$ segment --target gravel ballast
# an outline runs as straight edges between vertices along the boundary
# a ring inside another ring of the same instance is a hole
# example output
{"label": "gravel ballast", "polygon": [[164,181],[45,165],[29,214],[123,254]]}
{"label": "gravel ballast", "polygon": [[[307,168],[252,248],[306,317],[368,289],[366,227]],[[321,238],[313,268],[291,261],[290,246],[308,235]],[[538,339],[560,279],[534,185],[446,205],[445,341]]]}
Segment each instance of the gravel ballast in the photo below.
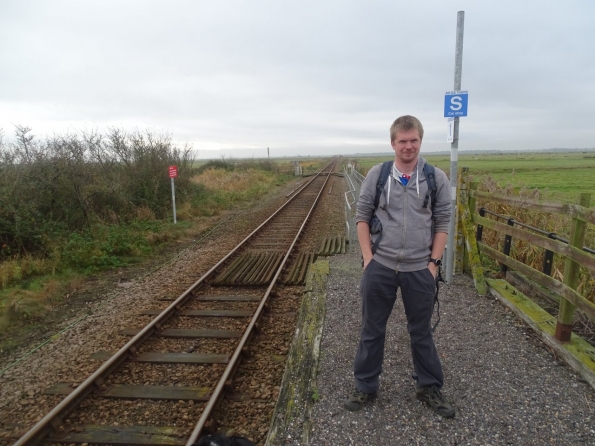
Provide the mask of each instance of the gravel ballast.
{"label": "gravel ballast", "polygon": [[[354,243],[350,254],[331,258],[328,282],[327,306],[316,390],[321,399],[314,404],[310,419],[313,427],[309,444],[317,446],[328,445],[570,445],[595,444],[595,391],[568,367],[555,358],[533,332],[492,296],[478,296],[469,277],[456,275],[452,284],[442,285],[440,292],[440,323],[434,336],[445,373],[444,393],[458,410],[454,419],[443,419],[415,398],[409,342],[402,302],[398,298],[388,324],[384,366],[377,400],[359,412],[351,413],[343,408],[343,403],[354,384],[352,366],[358,343],[361,320],[359,285],[362,271],[358,246]],[[296,431],[287,439],[287,444],[304,445],[301,433]]]}

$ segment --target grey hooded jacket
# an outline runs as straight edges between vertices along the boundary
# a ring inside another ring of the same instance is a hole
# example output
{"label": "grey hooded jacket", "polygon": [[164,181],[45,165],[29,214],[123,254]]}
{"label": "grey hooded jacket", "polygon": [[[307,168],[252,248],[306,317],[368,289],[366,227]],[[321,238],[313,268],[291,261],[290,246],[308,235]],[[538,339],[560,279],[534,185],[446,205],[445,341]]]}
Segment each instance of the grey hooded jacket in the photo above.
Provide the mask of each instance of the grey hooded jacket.
{"label": "grey hooded jacket", "polygon": [[[434,232],[448,233],[450,214],[450,183],[446,175],[442,170],[435,168],[435,176],[437,188],[435,205],[431,201],[425,209],[423,203],[427,190],[427,183],[423,169],[426,160],[418,156],[417,169],[413,172],[407,186],[403,186],[399,180],[394,178],[392,169],[388,180],[380,197],[378,209],[373,209],[377,182],[381,168],[380,164],[372,167],[362,184],[356,212],[356,222],[370,222],[375,210],[383,229],[379,244],[373,258],[381,264],[396,271],[410,272],[422,270],[427,267],[431,252]],[[381,234],[375,234],[371,236],[373,243]],[[388,194],[390,181],[390,196]]]}

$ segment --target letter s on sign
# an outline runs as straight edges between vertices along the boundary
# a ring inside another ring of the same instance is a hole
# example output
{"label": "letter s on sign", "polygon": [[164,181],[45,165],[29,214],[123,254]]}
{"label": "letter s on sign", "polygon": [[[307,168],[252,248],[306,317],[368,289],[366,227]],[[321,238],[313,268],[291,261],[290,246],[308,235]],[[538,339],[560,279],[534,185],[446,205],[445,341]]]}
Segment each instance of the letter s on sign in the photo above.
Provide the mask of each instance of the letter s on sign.
{"label": "letter s on sign", "polygon": [[450,104],[450,108],[451,110],[456,111],[460,110],[462,107],[462,100],[461,96],[454,96],[450,98],[451,106]]}

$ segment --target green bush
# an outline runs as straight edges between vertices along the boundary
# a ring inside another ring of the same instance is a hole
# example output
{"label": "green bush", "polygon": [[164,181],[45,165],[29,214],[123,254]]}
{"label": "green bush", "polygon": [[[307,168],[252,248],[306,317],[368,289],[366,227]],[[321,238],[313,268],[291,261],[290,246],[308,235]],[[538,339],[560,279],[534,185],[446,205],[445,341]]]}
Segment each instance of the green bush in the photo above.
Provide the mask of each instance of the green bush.
{"label": "green bush", "polygon": [[[14,139],[6,144],[0,129],[0,263],[5,267],[0,272],[2,287],[13,286],[17,281],[37,275],[63,273],[68,270],[84,272],[122,266],[152,251],[154,247],[172,238],[168,222],[172,222],[171,181],[167,172],[170,165],[178,166],[178,176],[175,181],[177,209],[184,209],[185,218],[215,215],[242,202],[258,199],[280,181],[277,164],[268,160],[216,160],[207,162],[198,169],[193,167],[192,148],[173,145],[170,136],[112,129],[103,135],[95,132],[59,135],[43,140],[36,139],[28,127],[17,126]],[[196,176],[212,178],[206,185],[196,180]]]}
{"label": "green bush", "polygon": [[[168,175],[168,166],[177,165],[179,175],[176,181],[176,201],[180,205],[191,199],[196,187],[191,182],[193,158],[190,147],[177,148],[168,136],[137,132],[129,133],[113,128],[106,136],[94,133],[58,136],[39,142],[32,136],[29,128],[17,126],[15,141],[5,145],[0,134],[0,260],[31,253],[47,254],[51,251],[46,234],[57,236],[63,233],[84,232],[100,224],[105,226],[128,224],[136,220],[140,209],[157,219],[165,219],[171,215],[171,182]],[[106,252],[132,251],[125,236],[113,242],[107,242]]]}
{"label": "green bush", "polygon": [[162,222],[140,222],[136,221],[128,225],[95,226],[92,231],[72,233],[64,243],[61,255],[61,260],[65,266],[78,270],[90,271],[122,266],[126,264],[123,259],[133,256],[137,256],[149,253],[152,248],[146,236],[148,232],[157,233],[165,227]]}
{"label": "green bush", "polygon": [[70,267],[76,270],[86,270],[90,271],[123,265],[116,256],[109,253],[103,250],[101,242],[93,237],[88,231],[83,233],[72,233],[64,245],[61,255],[61,259],[66,267]]}

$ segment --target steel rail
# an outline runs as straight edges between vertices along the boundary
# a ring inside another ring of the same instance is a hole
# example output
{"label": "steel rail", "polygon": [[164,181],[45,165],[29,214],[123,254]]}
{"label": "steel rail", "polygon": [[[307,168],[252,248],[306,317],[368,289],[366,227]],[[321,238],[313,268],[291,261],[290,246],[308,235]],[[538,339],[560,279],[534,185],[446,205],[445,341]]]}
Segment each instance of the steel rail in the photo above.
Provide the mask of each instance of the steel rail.
{"label": "steel rail", "polygon": [[[185,303],[193,291],[212,275],[233,255],[287,206],[310,184],[330,166],[337,162],[333,161],[314,176],[311,180],[306,183],[284,204],[237,245],[215,265],[193,284],[148,324],[109,359],[102,364],[95,372],[84,381],[29,430],[15,442],[13,446],[20,446],[35,444],[43,438],[53,426],[62,424],[60,417],[63,412],[67,413],[76,407],[87,395],[93,391],[93,384],[101,389],[103,384],[103,375],[108,374],[126,360],[128,356],[136,350],[136,345],[141,343],[156,330],[176,311],[177,307]],[[286,264],[284,259],[282,265]]]}
{"label": "steel rail", "polygon": [[[235,351],[213,392],[211,397],[192,433],[186,443],[186,446],[191,446],[198,441],[199,436],[204,428],[218,402],[222,396],[224,387],[231,374],[240,358],[241,353],[249,339],[255,326],[259,319],[273,289],[292,251],[318,202],[321,195],[330,177],[329,173],[310,209],[298,231],[291,245],[285,255],[262,299]],[[332,163],[331,173],[336,162],[336,161]]]}

